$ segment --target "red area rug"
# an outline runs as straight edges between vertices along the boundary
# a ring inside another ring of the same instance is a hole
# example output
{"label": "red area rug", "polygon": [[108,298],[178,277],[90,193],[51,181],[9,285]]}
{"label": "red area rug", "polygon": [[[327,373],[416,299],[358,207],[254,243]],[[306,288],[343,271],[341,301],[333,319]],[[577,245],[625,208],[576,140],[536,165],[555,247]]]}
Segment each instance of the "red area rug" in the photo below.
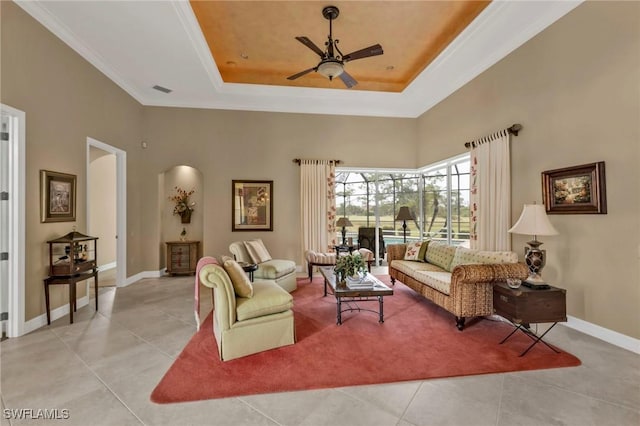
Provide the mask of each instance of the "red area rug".
{"label": "red area rug", "polygon": [[[580,359],[563,351],[558,355],[542,344],[538,344],[524,357],[518,356],[532,341],[520,331],[502,345],[497,344],[514,329],[509,323],[487,319],[471,320],[462,332],[456,329],[453,315],[436,306],[398,282],[394,287],[394,295],[384,298],[384,323],[379,325],[377,315],[369,312],[350,312],[343,314],[343,325],[336,325],[336,305],[334,296],[323,297],[322,279],[316,276],[310,285],[306,279],[298,281],[298,289],[293,293],[297,343],[226,362],[220,361],[212,328],[211,313],[151,394],[151,400],[157,403],[172,403],[255,394],[361,385],[469,375],[575,366],[580,365]],[[377,307],[377,302],[361,302],[362,307]],[[382,275],[381,280],[388,283],[390,277]]]}

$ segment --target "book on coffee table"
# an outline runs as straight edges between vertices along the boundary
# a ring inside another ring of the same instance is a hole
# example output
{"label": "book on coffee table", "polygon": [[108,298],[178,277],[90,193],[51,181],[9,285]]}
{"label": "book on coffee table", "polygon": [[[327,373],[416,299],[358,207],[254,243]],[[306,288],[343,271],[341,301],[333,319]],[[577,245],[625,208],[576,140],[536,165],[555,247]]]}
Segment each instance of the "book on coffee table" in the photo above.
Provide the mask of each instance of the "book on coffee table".
{"label": "book on coffee table", "polygon": [[375,285],[375,280],[371,278],[368,275],[361,280],[359,281],[352,281],[348,279],[346,280],[347,284],[347,286],[351,289],[372,289]]}

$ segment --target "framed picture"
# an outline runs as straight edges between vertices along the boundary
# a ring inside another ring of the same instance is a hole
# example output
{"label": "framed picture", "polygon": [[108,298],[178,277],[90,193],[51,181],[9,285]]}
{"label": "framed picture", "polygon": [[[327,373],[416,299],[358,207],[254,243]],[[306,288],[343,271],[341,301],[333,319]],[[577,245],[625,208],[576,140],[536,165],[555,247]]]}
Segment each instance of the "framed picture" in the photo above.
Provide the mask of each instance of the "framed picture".
{"label": "framed picture", "polygon": [[42,222],[72,222],[76,220],[76,175],[62,173],[44,170],[40,170],[41,221]]}
{"label": "framed picture", "polygon": [[273,231],[273,181],[239,180],[232,180],[232,231]]}
{"label": "framed picture", "polygon": [[605,162],[598,162],[589,164],[542,172],[543,195],[547,213],[554,214],[607,214],[605,168]]}

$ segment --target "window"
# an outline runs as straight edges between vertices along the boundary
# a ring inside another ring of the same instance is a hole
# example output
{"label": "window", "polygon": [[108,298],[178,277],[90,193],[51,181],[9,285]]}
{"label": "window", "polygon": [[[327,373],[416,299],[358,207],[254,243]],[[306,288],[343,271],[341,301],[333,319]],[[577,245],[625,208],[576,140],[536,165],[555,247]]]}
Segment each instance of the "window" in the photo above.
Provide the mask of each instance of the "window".
{"label": "window", "polygon": [[469,246],[469,212],[470,158],[468,153],[440,163],[412,171],[383,170],[358,170],[338,168],[336,179],[336,203],[338,216],[347,216],[354,226],[347,228],[347,235],[357,241],[358,227],[376,227],[382,229],[385,244],[399,243],[403,241],[402,221],[394,221],[401,206],[408,206],[416,219],[407,223],[407,239],[416,241],[430,238],[443,240],[450,243]]}

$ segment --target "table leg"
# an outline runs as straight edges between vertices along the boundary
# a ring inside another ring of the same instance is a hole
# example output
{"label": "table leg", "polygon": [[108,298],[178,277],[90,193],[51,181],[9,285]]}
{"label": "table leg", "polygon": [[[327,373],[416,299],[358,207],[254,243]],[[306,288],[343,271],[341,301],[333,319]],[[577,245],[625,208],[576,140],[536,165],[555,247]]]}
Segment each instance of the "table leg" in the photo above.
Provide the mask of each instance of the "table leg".
{"label": "table leg", "polygon": [[75,309],[75,284],[71,279],[69,282],[69,296],[70,316],[70,324],[73,324],[73,313]]}
{"label": "table leg", "polygon": [[528,334],[533,332],[525,333],[531,337],[534,341],[524,352],[519,355],[520,357],[524,356],[527,352],[537,344],[540,342],[544,343],[544,344],[555,352],[560,353],[559,351],[552,347],[542,339],[557,323],[555,323],[550,327],[541,335],[536,338],[535,338],[530,334]]}
{"label": "table leg", "polygon": [[340,325],[342,324],[341,317],[341,298],[339,297],[337,297],[337,305],[336,303],[337,309],[337,324]]}
{"label": "table leg", "polygon": [[322,297],[326,297],[327,295],[327,287],[328,281],[327,283],[327,278],[324,278],[324,296]]}
{"label": "table leg", "polygon": [[383,303],[383,296],[378,296],[379,302],[379,323],[384,323]]}
{"label": "table leg", "polygon": [[95,293],[95,305],[96,313],[98,310],[98,275],[97,272],[94,279]]}
{"label": "table leg", "polygon": [[44,281],[45,293],[46,310],[47,318],[47,324],[49,325],[51,324],[50,315],[50,302],[49,289],[49,285],[47,280]]}
{"label": "table leg", "polygon": [[522,327],[518,324],[511,333],[502,340],[499,344],[503,344],[505,342],[515,333]]}

